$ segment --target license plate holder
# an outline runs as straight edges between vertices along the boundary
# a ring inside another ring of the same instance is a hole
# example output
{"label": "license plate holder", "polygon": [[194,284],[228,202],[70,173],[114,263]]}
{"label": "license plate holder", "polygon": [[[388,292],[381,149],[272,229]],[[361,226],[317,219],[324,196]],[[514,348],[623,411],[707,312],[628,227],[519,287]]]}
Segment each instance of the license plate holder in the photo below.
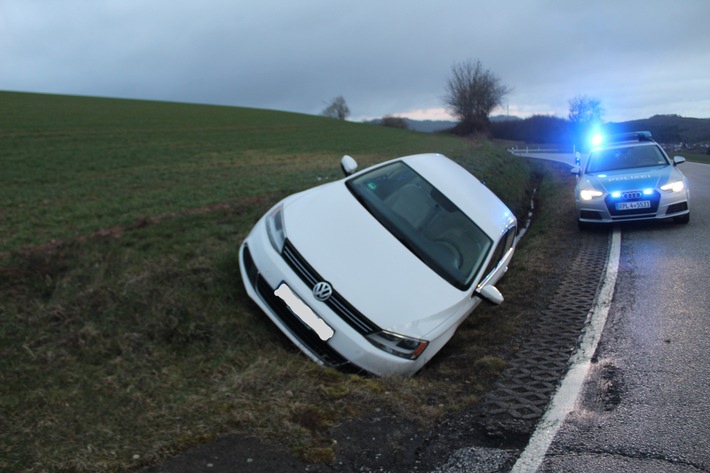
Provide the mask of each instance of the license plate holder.
{"label": "license plate holder", "polygon": [[622,211],[625,210],[631,210],[644,209],[651,208],[651,203],[648,199],[643,201],[622,202],[616,203],[616,210]]}
{"label": "license plate holder", "polygon": [[284,301],[289,310],[302,322],[316,333],[322,341],[326,341],[333,337],[335,331],[321,318],[304,302],[299,298],[285,282],[282,282],[274,292],[275,295]]}

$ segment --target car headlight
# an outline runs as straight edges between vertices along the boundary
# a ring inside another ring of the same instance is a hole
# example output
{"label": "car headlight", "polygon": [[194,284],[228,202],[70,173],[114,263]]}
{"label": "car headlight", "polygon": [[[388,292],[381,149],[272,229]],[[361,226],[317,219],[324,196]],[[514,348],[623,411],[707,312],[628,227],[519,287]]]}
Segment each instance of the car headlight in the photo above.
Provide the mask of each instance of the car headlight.
{"label": "car headlight", "polygon": [[283,204],[279,204],[270,211],[265,220],[268,237],[274,249],[280,254],[285,244],[286,236],[283,215]]}
{"label": "car headlight", "polygon": [[595,189],[581,189],[579,192],[580,199],[586,201],[591,200],[595,198],[600,197],[604,194],[600,191]]}
{"label": "car headlight", "polygon": [[685,187],[683,182],[684,181],[680,180],[678,181],[670,182],[660,187],[662,191],[663,190],[666,191],[679,192],[683,191]]}
{"label": "car headlight", "polygon": [[390,354],[412,360],[417,359],[425,349],[429,342],[422,340],[401,335],[383,330],[378,332],[373,333],[367,336],[368,341],[377,347]]}

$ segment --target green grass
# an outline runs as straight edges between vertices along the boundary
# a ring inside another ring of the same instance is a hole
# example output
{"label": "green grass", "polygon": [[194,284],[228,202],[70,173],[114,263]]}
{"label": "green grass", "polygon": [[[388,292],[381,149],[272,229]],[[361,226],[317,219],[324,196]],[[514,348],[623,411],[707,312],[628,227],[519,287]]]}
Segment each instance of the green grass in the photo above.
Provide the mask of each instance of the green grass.
{"label": "green grass", "polygon": [[[305,459],[315,461],[338,456],[328,437],[328,428],[371,411],[375,405],[429,426],[445,414],[468,406],[505,365],[501,357],[530,306],[527,294],[543,284],[545,260],[555,225],[544,235],[530,231],[501,286],[507,301],[498,308],[480,307],[436,358],[414,379],[374,379],[323,369],[298,352],[245,295],[238,269],[237,247],[258,217],[282,196],[339,177],[339,157],[350,153],[364,165],[404,154],[433,151],[448,154],[483,179],[520,215],[524,215],[532,185],[547,172],[509,155],[493,144],[286,113],[222,107],[9,93],[0,93],[0,166],[0,373],[0,471],[121,471],[137,468],[236,429],[279,441]],[[546,198],[559,198],[554,187],[544,187]]]}
{"label": "green grass", "polygon": [[448,137],[427,135],[295,114],[238,108],[12,93],[0,93],[0,141],[1,147],[0,200],[1,205],[0,252],[84,234],[116,225],[126,225],[140,218],[232,200],[240,197],[276,193],[285,194],[339,176],[339,159],[344,154],[351,154],[365,164],[402,154],[433,151],[458,154],[466,145]]}

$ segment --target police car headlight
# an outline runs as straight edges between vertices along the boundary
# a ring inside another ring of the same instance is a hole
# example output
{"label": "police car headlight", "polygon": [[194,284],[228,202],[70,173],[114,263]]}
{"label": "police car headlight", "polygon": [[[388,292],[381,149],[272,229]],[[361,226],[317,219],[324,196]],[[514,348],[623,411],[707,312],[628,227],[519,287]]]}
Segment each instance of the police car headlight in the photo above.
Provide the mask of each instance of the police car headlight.
{"label": "police car headlight", "polygon": [[580,199],[586,201],[591,200],[595,198],[603,196],[603,192],[599,191],[595,189],[582,189],[579,193]]}
{"label": "police car headlight", "polygon": [[679,192],[683,191],[685,187],[684,183],[681,179],[680,181],[677,181],[671,182],[662,186],[661,185],[661,190],[675,192]]}

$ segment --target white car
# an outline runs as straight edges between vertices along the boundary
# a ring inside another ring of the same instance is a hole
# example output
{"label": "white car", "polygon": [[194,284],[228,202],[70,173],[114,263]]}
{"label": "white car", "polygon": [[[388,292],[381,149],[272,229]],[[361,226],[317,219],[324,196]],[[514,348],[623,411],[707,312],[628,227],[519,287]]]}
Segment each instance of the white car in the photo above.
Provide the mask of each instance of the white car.
{"label": "white car", "polygon": [[664,151],[652,138],[650,132],[634,132],[609,138],[606,144],[600,144],[592,150],[584,166],[576,166],[571,169],[578,177],[575,193],[577,217],[580,228],[584,228],[596,223],[607,223],[632,220],[665,219],[670,218],[679,223],[688,223],[690,218],[689,193],[687,179],[676,166],[686,161],[684,157],[676,156],[671,160]]}
{"label": "white car", "polygon": [[349,156],[342,157],[341,166],[347,177],[285,198],[259,220],[240,248],[240,269],[247,293],[300,350],[321,364],[380,375],[412,375],[422,368],[445,344],[482,299],[498,304],[504,300],[494,284],[503,276],[513,255],[517,220],[502,201],[465,169],[441,154],[423,154],[392,160],[353,174],[358,164]]}

